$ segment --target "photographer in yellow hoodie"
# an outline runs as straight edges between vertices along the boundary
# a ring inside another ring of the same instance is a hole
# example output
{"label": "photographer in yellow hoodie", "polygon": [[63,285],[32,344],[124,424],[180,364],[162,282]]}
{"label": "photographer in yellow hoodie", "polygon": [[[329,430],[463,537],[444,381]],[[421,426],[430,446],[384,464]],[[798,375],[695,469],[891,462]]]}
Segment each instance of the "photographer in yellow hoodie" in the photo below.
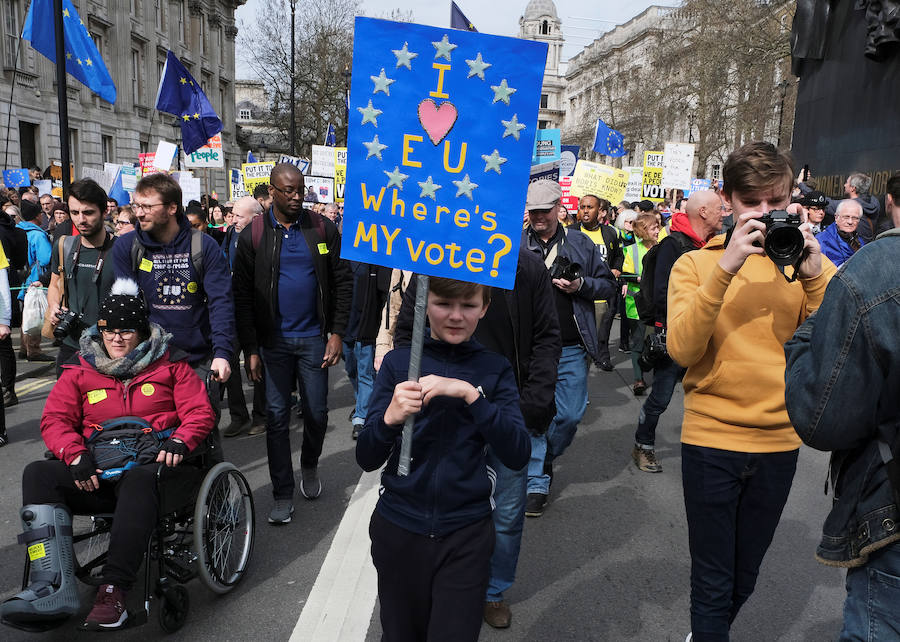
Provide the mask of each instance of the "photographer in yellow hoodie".
{"label": "photographer in yellow hoodie", "polygon": [[[736,222],[730,234],[715,237],[701,250],[683,255],[672,268],[668,292],[668,350],[671,357],[687,369],[683,382],[685,394],[682,434],[682,473],[691,555],[691,642],[728,641],[731,622],[754,589],[759,567],[771,542],[792,484],[800,441],[791,426],[785,406],[785,360],[783,345],[807,316],[818,308],[835,267],[824,257],[799,205],[789,205],[794,172],[792,159],[769,143],[753,142],[731,153],[723,169],[725,203],[732,205]],[[804,222],[789,219],[779,235],[796,238],[799,259],[781,270],[770,256],[777,255],[777,245],[771,241],[766,255],[767,225],[761,218],[773,211],[786,211]]]}

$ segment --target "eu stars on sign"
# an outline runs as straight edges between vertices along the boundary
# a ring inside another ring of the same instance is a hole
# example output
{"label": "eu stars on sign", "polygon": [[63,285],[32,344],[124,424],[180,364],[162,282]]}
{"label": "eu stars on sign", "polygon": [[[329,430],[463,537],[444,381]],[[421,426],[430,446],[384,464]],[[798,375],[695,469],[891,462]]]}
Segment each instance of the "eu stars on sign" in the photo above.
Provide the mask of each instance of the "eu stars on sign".
{"label": "eu stars on sign", "polygon": [[351,86],[347,179],[342,254],[344,258],[506,288],[513,285],[547,47],[545,43],[366,18],[356,18]]}

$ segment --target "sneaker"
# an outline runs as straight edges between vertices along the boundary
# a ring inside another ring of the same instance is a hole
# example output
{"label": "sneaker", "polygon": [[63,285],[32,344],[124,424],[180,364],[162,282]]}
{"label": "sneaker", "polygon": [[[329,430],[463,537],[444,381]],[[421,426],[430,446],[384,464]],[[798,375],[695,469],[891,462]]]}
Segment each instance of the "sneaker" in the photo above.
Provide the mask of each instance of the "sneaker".
{"label": "sneaker", "polygon": [[535,518],[541,516],[548,501],[548,495],[537,493],[528,493],[526,499],[525,516]]}
{"label": "sneaker", "polygon": [[276,524],[286,524],[291,522],[292,516],[294,509],[291,499],[276,499],[268,518],[269,523]]}
{"label": "sneaker", "polygon": [[2,447],[8,444],[9,440],[7,435],[4,431],[4,433],[0,434],[0,447]]}
{"label": "sneaker", "polygon": [[8,388],[3,394],[3,402],[5,407],[10,407],[18,404],[18,400],[17,396],[15,392],[12,388]]}
{"label": "sneaker", "polygon": [[641,471],[651,473],[658,473],[662,472],[662,468],[656,457],[654,448],[648,449],[636,444],[633,449],[632,453],[632,457],[635,464]]}
{"label": "sneaker", "polygon": [[266,433],[266,419],[255,419],[252,424],[249,431],[248,430],[248,435],[253,436]]}
{"label": "sneaker", "polygon": [[223,432],[224,437],[228,438],[240,435],[249,424],[249,419],[245,419],[241,420],[237,419],[231,422],[227,428]]}
{"label": "sneaker", "polygon": [[643,380],[639,380],[634,382],[632,388],[634,396],[642,396],[645,392],[647,388],[647,384]]}
{"label": "sneaker", "polygon": [[511,612],[509,606],[503,601],[495,602],[487,601],[485,602],[483,618],[485,622],[494,628],[500,629],[509,628],[511,621]]}
{"label": "sneaker", "polygon": [[685,642],[692,642],[692,632],[689,632],[686,637],[685,640]]}
{"label": "sneaker", "polygon": [[598,364],[601,370],[609,372],[613,371],[614,367],[608,358],[604,360],[601,360]]}
{"label": "sneaker", "polygon": [[28,362],[55,362],[55,357],[54,357],[42,352],[37,353],[26,357]]}
{"label": "sneaker", "polygon": [[90,630],[107,630],[118,629],[124,625],[128,617],[125,605],[125,594],[121,589],[111,584],[104,584],[99,587],[93,607],[83,624],[83,628]]}
{"label": "sneaker", "polygon": [[322,488],[322,484],[318,476],[316,467],[307,468],[301,467],[301,479],[300,486],[301,494],[308,500],[316,499],[321,494]]}
{"label": "sneaker", "polygon": [[352,425],[352,431],[351,435],[353,440],[357,440],[360,432],[364,428],[364,424],[356,423]]}

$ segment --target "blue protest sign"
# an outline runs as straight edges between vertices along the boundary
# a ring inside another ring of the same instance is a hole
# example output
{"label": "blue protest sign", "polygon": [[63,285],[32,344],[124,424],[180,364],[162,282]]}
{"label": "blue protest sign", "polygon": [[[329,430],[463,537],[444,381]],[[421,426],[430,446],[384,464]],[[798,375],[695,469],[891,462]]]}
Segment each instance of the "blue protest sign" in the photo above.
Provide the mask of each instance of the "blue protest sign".
{"label": "blue protest sign", "polygon": [[538,165],[547,162],[559,161],[561,152],[560,145],[560,129],[539,129],[536,133],[531,163],[533,165]]}
{"label": "blue protest sign", "polygon": [[691,188],[690,192],[702,191],[711,189],[711,179],[706,179],[694,178],[691,182]]}
{"label": "blue protest sign", "polygon": [[573,172],[579,156],[580,146],[576,145],[561,145],[560,162],[560,176],[571,176]]}
{"label": "blue protest sign", "polygon": [[8,188],[16,188],[24,186],[29,186],[31,182],[29,171],[26,169],[23,168],[19,169],[15,169],[3,170],[3,177],[4,185]]}
{"label": "blue protest sign", "polygon": [[519,39],[366,18],[356,18],[355,27],[342,254],[344,258],[506,288],[513,287],[547,44]]}

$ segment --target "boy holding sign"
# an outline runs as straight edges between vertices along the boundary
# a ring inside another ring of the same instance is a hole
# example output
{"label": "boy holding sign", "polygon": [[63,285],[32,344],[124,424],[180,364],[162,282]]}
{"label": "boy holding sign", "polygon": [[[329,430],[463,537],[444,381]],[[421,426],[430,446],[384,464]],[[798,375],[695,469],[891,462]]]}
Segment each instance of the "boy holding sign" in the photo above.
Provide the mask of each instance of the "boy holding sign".
{"label": "boy holding sign", "polygon": [[[371,399],[365,428],[359,435],[356,452],[358,464],[369,472],[387,464],[382,474],[382,492],[370,524],[373,562],[377,570],[384,640],[437,639],[478,640],[494,542],[491,499],[493,471],[485,464],[485,448],[488,444],[505,466],[520,470],[529,462],[530,440],[520,411],[516,380],[508,361],[470,339],[490,302],[490,287],[443,278],[431,277],[427,313],[432,335],[425,338],[419,382],[407,381],[410,348],[398,348],[385,355]],[[402,427],[409,416],[416,416],[410,474],[402,477],[397,474]]]}

